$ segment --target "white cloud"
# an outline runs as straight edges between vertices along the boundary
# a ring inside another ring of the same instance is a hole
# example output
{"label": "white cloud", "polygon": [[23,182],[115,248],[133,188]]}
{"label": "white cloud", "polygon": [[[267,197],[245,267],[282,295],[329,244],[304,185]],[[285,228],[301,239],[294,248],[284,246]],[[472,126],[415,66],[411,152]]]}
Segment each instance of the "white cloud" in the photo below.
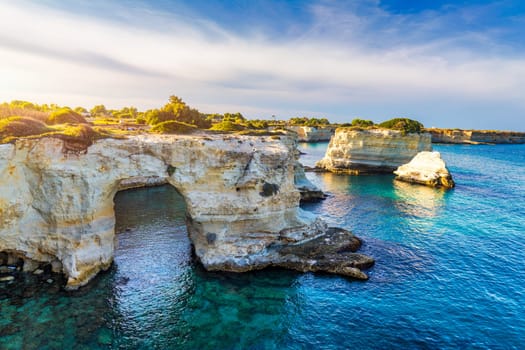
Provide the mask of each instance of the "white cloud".
{"label": "white cloud", "polygon": [[[525,59],[484,55],[456,47],[455,42],[468,40],[475,34],[415,44],[399,39],[399,44],[389,47],[386,42],[371,46],[372,41],[387,38],[394,40],[399,37],[398,28],[382,28],[381,34],[367,33],[375,23],[389,15],[377,10],[368,18],[363,18],[354,13],[337,14],[326,5],[313,8],[315,23],[301,38],[272,41],[260,34],[255,36],[229,33],[215,24],[201,20],[195,21],[153,12],[146,13],[136,9],[126,17],[136,18],[140,25],[133,25],[80,14],[73,14],[25,2],[10,3],[1,2],[0,10],[0,98],[5,99],[26,99],[36,101],[89,106],[100,102],[115,107],[132,104],[144,108],[159,106],[173,93],[180,95],[191,104],[204,111],[227,112],[232,108],[256,117],[274,114],[285,116],[312,113],[324,114],[335,120],[337,116],[363,114],[384,116],[390,105],[392,116],[403,111],[424,112],[432,123],[436,118],[429,107],[434,103],[471,104],[477,101],[516,107],[515,111],[522,113],[525,108]],[[406,23],[406,18],[393,18],[393,22]],[[440,26],[433,21],[425,26]],[[342,35],[334,35],[336,30],[343,30]],[[126,11],[121,8],[110,8],[114,11]]]}

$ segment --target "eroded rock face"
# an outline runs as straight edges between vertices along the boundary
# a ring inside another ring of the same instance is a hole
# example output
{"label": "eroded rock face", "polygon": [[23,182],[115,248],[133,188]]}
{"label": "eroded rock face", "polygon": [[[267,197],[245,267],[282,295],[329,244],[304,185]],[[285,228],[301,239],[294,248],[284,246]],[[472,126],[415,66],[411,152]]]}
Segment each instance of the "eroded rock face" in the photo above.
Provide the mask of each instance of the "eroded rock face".
{"label": "eroded rock face", "polygon": [[338,173],[356,174],[379,173],[383,172],[390,173],[399,166],[411,160],[418,152],[431,150],[431,134],[404,134],[400,131],[381,129],[357,130],[349,128],[338,128],[333,136],[323,159],[318,162],[315,167]]}
{"label": "eroded rock face", "polygon": [[287,260],[272,247],[297,244],[326,234],[328,230],[324,222],[298,208],[300,195],[294,184],[294,169],[297,159],[295,140],[285,136],[279,141],[268,137],[238,136],[178,136],[140,135],[121,140],[107,139],[98,141],[81,153],[66,151],[63,140],[47,138],[35,140],[20,140],[15,144],[0,144],[0,250],[32,261],[55,263],[68,278],[67,288],[73,289],[85,284],[100,271],[108,268],[113,261],[115,220],[113,199],[117,190],[137,186],[148,181],[170,183],[180,192],[186,201],[188,231],[198,259],[208,270],[245,271],[281,263]]}
{"label": "eroded rock face", "polygon": [[297,126],[291,126],[287,128],[297,133],[298,137],[298,141],[303,142],[316,142],[329,141],[334,134],[334,127],[327,126],[325,127],[319,126],[321,127]]}
{"label": "eroded rock face", "polygon": [[416,183],[433,187],[452,188],[456,185],[455,184],[443,160],[442,160],[439,152],[420,152],[408,163],[401,166],[393,173],[397,175],[396,180],[412,183]]}
{"label": "eroded rock face", "polygon": [[485,130],[472,130],[450,129],[443,129],[431,128],[425,130],[432,135],[432,142],[437,143],[468,144],[525,144],[525,133],[521,132]]}

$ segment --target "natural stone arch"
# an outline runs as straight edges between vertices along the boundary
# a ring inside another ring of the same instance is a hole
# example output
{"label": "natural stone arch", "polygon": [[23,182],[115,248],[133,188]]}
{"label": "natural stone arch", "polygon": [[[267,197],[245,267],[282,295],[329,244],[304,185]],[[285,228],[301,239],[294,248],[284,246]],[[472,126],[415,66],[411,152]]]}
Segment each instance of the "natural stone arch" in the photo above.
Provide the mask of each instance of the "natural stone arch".
{"label": "natural stone arch", "polygon": [[[298,207],[300,195],[294,185],[294,168],[297,156],[294,139],[290,137],[277,138],[242,136],[165,136],[143,135],[121,140],[109,139],[96,142],[84,154],[71,154],[64,151],[63,141],[50,138],[18,141],[15,145],[0,145],[0,174],[3,180],[0,184],[0,251],[18,251],[31,261],[60,262],[62,271],[68,278],[67,287],[73,289],[85,284],[100,271],[109,267],[113,259],[115,221],[113,203],[114,196],[123,184],[156,178],[169,183],[177,189],[186,202],[188,231],[198,259],[208,270],[245,271],[275,265],[311,271],[331,270],[310,257],[307,264],[296,264],[302,259],[287,249],[284,258],[281,249],[328,233],[325,223],[303,212]],[[345,265],[347,269],[332,271],[360,278],[367,278],[358,274],[355,261]]]}

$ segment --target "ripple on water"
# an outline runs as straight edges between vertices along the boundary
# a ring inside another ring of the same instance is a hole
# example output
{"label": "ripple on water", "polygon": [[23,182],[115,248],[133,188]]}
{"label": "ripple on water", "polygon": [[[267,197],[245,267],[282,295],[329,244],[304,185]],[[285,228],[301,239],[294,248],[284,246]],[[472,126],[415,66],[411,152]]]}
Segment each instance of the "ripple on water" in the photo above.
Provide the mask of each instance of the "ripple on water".
{"label": "ripple on water", "polygon": [[[372,176],[358,177],[308,173],[308,177],[332,195],[321,203],[303,205],[304,209],[319,214],[332,224],[348,228],[364,239],[363,253],[375,256],[377,263],[369,272],[370,281],[358,282],[337,276],[299,273],[276,269],[243,274],[209,273],[194,263],[184,224],[185,203],[174,190],[164,187],[122,192],[116,198],[117,228],[119,244],[113,266],[88,286],[70,295],[59,289],[60,282],[35,286],[34,281],[0,284],[0,349],[131,349],[177,348],[184,349],[361,349],[410,349],[414,348],[449,349],[519,349],[525,342],[525,247],[524,174],[525,146],[466,147],[462,146],[437,146],[456,179],[457,188],[448,192],[393,182],[392,176]],[[325,145],[306,148],[310,162],[321,158]]]}

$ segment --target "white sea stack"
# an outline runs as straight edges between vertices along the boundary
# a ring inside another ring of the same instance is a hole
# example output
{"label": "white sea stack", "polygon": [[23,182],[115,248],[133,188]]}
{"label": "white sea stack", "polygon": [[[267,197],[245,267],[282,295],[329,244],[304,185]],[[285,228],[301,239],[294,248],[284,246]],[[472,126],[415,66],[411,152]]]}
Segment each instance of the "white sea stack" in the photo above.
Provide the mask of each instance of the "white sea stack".
{"label": "white sea stack", "polygon": [[430,133],[410,133],[406,134],[400,131],[384,129],[369,129],[339,128],[331,139],[324,158],[317,162],[316,167],[332,172],[352,174],[383,173],[391,173],[399,166],[409,161],[419,152],[432,150]]}
{"label": "white sea stack", "polygon": [[[67,277],[67,289],[74,289],[86,284],[100,271],[108,268],[113,261],[115,236],[114,196],[118,190],[145,185],[169,183],[181,193],[187,208],[187,229],[197,257],[206,269],[241,272],[273,265],[298,269],[302,271],[325,271],[350,275],[351,268],[371,266],[374,260],[358,254],[341,256],[337,264],[317,259],[318,263],[301,264],[302,259],[314,260],[301,250],[302,243],[327,234],[339,235],[339,231],[329,230],[325,222],[299,209],[300,194],[294,183],[294,168],[297,162],[296,139],[290,136],[269,137],[259,136],[199,135],[138,135],[122,139],[105,139],[97,141],[87,149],[72,152],[65,141],[56,138],[22,139],[13,144],[0,144],[0,252],[8,264],[21,260],[49,264]],[[284,256],[280,251],[289,245],[300,248],[296,255],[289,248]],[[345,237],[352,238],[351,233],[345,233]]]}
{"label": "white sea stack", "polygon": [[439,152],[420,152],[408,163],[401,166],[393,173],[397,175],[396,180],[412,183],[422,184],[433,187],[453,188],[455,185],[451,175],[446,167],[445,162],[442,160]]}

